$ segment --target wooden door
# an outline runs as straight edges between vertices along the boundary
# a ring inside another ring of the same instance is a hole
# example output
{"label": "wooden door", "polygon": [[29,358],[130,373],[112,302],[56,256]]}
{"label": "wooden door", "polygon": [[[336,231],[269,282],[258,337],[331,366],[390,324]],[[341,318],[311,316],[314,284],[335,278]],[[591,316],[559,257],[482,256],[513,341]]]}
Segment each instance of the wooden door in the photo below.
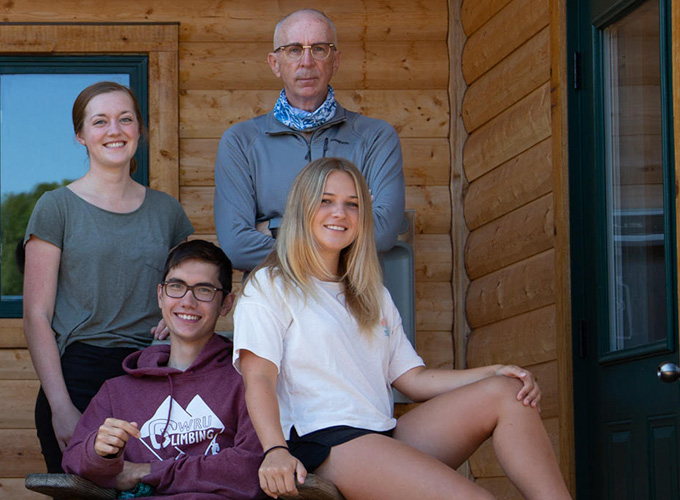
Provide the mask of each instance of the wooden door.
{"label": "wooden door", "polygon": [[574,316],[574,359],[577,478],[578,499],[670,500],[679,498],[678,465],[680,385],[663,384],[656,376],[657,365],[665,360],[678,362],[675,247],[675,184],[673,164],[669,50],[670,34],[670,0],[617,1],[609,0],[590,0],[571,4],[568,20],[572,23],[573,87],[570,97],[570,179],[572,221],[572,300]]}

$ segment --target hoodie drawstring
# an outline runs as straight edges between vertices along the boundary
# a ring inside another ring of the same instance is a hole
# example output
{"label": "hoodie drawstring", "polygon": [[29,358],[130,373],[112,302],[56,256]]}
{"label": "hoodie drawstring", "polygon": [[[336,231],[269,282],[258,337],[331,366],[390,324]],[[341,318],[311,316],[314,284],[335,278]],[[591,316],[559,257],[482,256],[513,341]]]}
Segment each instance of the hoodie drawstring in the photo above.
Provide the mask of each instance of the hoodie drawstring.
{"label": "hoodie drawstring", "polygon": [[170,399],[168,407],[168,413],[165,426],[161,434],[161,442],[163,440],[169,425],[174,397],[174,387],[173,380],[171,374],[167,375],[169,381],[170,389]]}

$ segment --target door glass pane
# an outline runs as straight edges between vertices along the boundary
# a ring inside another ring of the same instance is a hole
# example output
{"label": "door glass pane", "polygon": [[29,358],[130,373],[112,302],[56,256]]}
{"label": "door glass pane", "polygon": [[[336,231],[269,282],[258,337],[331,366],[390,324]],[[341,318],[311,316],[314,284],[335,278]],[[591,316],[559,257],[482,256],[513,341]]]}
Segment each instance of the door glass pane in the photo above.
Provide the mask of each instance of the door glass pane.
{"label": "door glass pane", "polygon": [[640,346],[666,338],[666,308],[664,202],[660,68],[659,9],[658,0],[650,0],[604,30],[603,35],[603,71],[605,144],[609,330],[608,352]]}
{"label": "door glass pane", "polygon": [[0,74],[0,213],[2,244],[0,297],[4,300],[20,300],[23,292],[22,259],[21,249],[26,226],[34,205],[42,193],[74,180],[86,173],[88,164],[85,148],[76,140],[71,117],[72,106],[78,94],[86,87],[98,81],[111,80],[126,85],[130,84],[128,74],[100,74]]}

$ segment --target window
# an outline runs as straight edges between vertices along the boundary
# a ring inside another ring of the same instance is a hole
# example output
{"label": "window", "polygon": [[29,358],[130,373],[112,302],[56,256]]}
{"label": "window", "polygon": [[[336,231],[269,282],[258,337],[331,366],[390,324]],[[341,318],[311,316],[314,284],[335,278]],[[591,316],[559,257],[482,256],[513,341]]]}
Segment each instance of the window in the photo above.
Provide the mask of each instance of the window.
{"label": "window", "polygon": [[[147,121],[147,56],[7,56],[0,58],[0,191],[0,231],[2,247],[2,257],[0,261],[0,316],[21,317],[23,279],[21,268],[23,261],[23,237],[28,219],[38,198],[45,192],[75,180],[87,171],[88,163],[85,148],[74,139],[71,117],[71,107],[78,93],[87,86],[98,81],[111,80],[131,87],[139,100],[145,122]],[[148,150],[143,140],[137,153],[138,170],[134,177],[142,184],[148,184]]]}
{"label": "window", "polygon": [[[141,142],[137,155],[139,167],[135,178],[142,183],[177,196],[179,191],[178,178],[178,24],[43,24],[39,25],[0,23],[3,35],[0,39],[0,124],[0,191],[3,203],[0,209],[0,235],[2,239],[2,258],[0,262],[0,318],[21,318],[22,302],[19,288],[23,281],[18,271],[16,256],[16,235],[22,234],[35,202],[45,187],[35,189],[36,185],[44,180],[52,187],[83,175],[88,166],[84,148],[75,142],[70,116],[72,103],[78,92],[94,81],[109,79],[131,85],[141,103],[148,132],[147,141]],[[28,107],[22,104],[25,93],[36,96],[34,104],[40,109],[48,105],[57,107],[51,113],[64,115],[58,108],[66,109],[65,121],[48,128],[50,135],[44,142],[37,139],[42,125],[40,119],[30,122]],[[28,170],[29,157],[47,151],[51,167],[39,166],[32,172]],[[83,156],[56,159],[56,146],[73,146],[70,153]],[[13,115],[28,119],[24,129],[14,123]],[[37,138],[27,141],[22,138],[22,134]]]}

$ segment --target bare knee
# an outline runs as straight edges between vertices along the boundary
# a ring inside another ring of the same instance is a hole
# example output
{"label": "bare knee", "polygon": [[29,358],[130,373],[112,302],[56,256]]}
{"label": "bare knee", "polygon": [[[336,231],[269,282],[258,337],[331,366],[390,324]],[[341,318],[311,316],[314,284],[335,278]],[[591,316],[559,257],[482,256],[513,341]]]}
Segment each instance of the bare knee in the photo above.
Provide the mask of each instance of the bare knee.
{"label": "bare knee", "polygon": [[517,401],[517,395],[522,387],[523,386],[522,382],[518,379],[501,375],[485,378],[479,382],[481,391],[484,391],[487,396],[495,399]]}

